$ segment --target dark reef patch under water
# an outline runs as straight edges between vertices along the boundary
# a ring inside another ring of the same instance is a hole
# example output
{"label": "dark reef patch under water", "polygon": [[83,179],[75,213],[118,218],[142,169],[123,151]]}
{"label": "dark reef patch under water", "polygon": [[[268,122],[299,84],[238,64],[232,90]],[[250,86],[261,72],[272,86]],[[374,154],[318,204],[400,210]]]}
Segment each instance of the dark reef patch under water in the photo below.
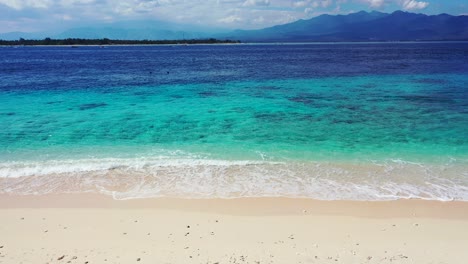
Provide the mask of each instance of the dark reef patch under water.
{"label": "dark reef patch under water", "polygon": [[79,109],[82,110],[87,110],[97,108],[104,107],[108,105],[107,103],[91,103],[87,104],[83,104],[79,106]]}

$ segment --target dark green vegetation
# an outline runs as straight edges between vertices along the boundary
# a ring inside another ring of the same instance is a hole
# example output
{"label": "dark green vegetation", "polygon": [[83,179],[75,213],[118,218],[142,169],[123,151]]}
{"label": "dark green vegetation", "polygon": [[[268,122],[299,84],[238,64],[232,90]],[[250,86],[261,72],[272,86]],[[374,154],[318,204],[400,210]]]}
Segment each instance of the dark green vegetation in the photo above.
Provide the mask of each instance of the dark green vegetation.
{"label": "dark green vegetation", "polygon": [[19,40],[0,40],[0,45],[26,45],[30,46],[37,45],[52,45],[50,46],[59,45],[146,45],[169,44],[225,44],[240,43],[240,41],[224,40],[220,40],[212,38],[208,39],[200,39],[178,40],[112,40],[107,38],[99,39],[82,39],[78,38],[56,39],[46,38],[41,40],[27,39],[20,38]]}

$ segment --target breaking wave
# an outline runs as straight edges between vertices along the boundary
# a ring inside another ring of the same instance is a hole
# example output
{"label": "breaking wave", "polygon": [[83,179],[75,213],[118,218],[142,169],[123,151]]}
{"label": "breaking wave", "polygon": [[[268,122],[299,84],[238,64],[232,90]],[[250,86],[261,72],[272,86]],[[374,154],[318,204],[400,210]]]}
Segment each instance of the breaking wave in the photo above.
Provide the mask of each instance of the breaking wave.
{"label": "breaking wave", "polygon": [[115,199],[127,199],[159,197],[206,198],[269,197],[304,197],[325,200],[390,200],[412,198],[447,201],[452,200],[468,201],[468,162],[451,161],[445,164],[433,164],[415,163],[397,160],[358,162],[306,162],[234,161],[229,160],[136,158],[122,159],[101,159],[55,160],[28,162],[0,162],[0,193],[28,195],[35,194],[95,192],[110,195]]}

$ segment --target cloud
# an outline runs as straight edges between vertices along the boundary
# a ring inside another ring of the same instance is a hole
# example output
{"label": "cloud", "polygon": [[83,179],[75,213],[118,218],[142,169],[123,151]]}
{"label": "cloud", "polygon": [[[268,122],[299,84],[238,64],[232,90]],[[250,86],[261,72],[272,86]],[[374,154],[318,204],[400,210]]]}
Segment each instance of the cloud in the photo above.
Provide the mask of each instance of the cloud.
{"label": "cloud", "polygon": [[310,1],[293,1],[292,4],[293,7],[297,7],[301,8],[302,7],[306,7],[310,5]]}
{"label": "cloud", "polygon": [[359,0],[360,2],[365,3],[371,7],[374,8],[380,8],[388,1],[393,1],[391,0]]}
{"label": "cloud", "polygon": [[429,4],[428,2],[413,0],[360,0],[358,1],[366,3],[372,8],[381,8],[385,5],[397,4],[398,5],[404,10],[417,10],[426,8]]}
{"label": "cloud", "polygon": [[58,20],[66,21],[70,21],[74,19],[73,17],[67,14],[57,14],[53,16],[55,17],[54,18]]}
{"label": "cloud", "polygon": [[418,10],[426,8],[429,4],[428,2],[419,1],[411,0],[403,0],[401,3],[402,8],[405,10]]}
{"label": "cloud", "polygon": [[87,5],[96,3],[96,1],[94,0],[62,0],[59,2],[62,6],[67,7],[71,7],[75,5]]}
{"label": "cloud", "polygon": [[27,8],[47,8],[53,4],[53,0],[0,0],[0,4],[2,4],[6,6],[17,10],[21,10]]}
{"label": "cloud", "polygon": [[223,18],[217,20],[222,23],[226,23],[230,24],[232,23],[241,22],[242,20],[242,18],[238,16],[234,15],[233,15]]}
{"label": "cloud", "polygon": [[[333,4],[333,0],[301,0],[297,1],[297,0],[292,2],[292,6],[296,8],[305,8],[305,10],[309,10],[317,8],[327,8]],[[337,3],[341,3],[341,1],[337,1]]]}
{"label": "cloud", "polygon": [[314,1],[317,3],[322,7],[325,8],[329,7],[332,3],[332,0],[322,0],[318,1]]}
{"label": "cloud", "polygon": [[385,2],[385,0],[369,0],[370,6],[373,7],[378,8],[382,6],[383,6],[383,5]]}
{"label": "cloud", "polygon": [[246,0],[243,4],[244,7],[257,6],[268,6],[270,5],[270,1],[268,0]]}

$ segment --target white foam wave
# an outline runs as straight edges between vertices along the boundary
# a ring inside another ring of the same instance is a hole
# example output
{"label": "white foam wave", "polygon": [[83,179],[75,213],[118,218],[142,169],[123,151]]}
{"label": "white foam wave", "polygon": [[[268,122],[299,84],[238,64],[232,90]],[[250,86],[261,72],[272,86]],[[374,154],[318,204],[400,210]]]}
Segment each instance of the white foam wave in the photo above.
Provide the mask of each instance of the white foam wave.
{"label": "white foam wave", "polygon": [[160,158],[59,160],[39,162],[14,162],[0,163],[0,193],[31,194],[93,192],[110,195],[116,199],[127,199],[157,197],[212,198],[260,197],[305,197],[324,200],[390,200],[406,198],[415,198],[446,201],[453,200],[468,201],[468,164],[464,162],[452,162],[445,164],[429,164],[408,162],[397,160],[382,162],[350,163],[324,162],[279,162],[257,161],[230,161],[224,160]]}
{"label": "white foam wave", "polygon": [[247,165],[261,164],[263,162],[251,161],[231,161],[219,160],[197,159],[178,159],[156,158],[142,158],[126,159],[104,158],[102,159],[58,160],[54,160],[30,162],[8,162],[0,163],[0,178],[11,178],[31,176],[41,176],[55,174],[67,174],[72,175],[80,173],[95,172],[105,172],[118,169],[140,171],[149,171],[154,168],[185,166],[197,166],[201,165],[214,166]]}

